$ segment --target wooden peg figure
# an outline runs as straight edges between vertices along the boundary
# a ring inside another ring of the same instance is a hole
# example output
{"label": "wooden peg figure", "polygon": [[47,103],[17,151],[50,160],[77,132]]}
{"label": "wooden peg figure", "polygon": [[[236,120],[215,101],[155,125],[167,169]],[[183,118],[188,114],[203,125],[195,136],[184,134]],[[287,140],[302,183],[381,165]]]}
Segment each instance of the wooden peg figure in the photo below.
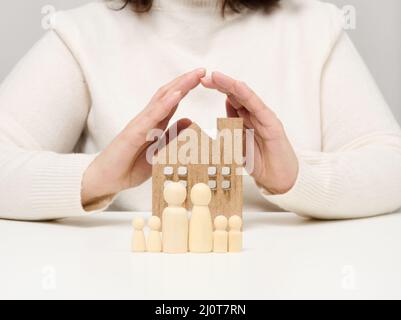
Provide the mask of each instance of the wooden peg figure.
{"label": "wooden peg figure", "polygon": [[135,252],[145,252],[146,250],[146,245],[144,233],[143,229],[145,224],[144,219],[142,218],[137,218],[133,220],[133,224],[132,224],[134,229],[133,233],[132,246],[132,251]]}
{"label": "wooden peg figure", "polygon": [[211,214],[209,207],[212,195],[209,186],[203,183],[199,183],[194,185],[191,191],[191,200],[193,204],[192,212],[189,229],[189,248],[190,252],[201,253],[211,252],[213,249],[213,228]]}
{"label": "wooden peg figure", "polygon": [[229,218],[229,252],[238,252],[242,251],[243,244],[242,241],[242,233],[241,229],[242,225],[242,220],[238,215],[237,217],[236,215]]}
{"label": "wooden peg figure", "polygon": [[162,248],[160,229],[161,227],[161,223],[160,218],[156,216],[152,216],[149,220],[148,222],[149,232],[147,240],[147,251],[150,252],[161,252]]}
{"label": "wooden peg figure", "polygon": [[185,202],[187,194],[186,189],[180,182],[172,182],[167,185],[164,190],[164,198],[168,205],[164,210],[162,214],[162,242],[163,252],[170,253],[184,253],[188,252],[188,221],[187,210],[183,207],[183,203]]}
{"label": "wooden peg figure", "polygon": [[213,242],[213,251],[217,253],[227,253],[228,249],[228,232],[226,231],[228,223],[228,221],[226,217],[222,215],[215,217],[214,224],[215,228]]}

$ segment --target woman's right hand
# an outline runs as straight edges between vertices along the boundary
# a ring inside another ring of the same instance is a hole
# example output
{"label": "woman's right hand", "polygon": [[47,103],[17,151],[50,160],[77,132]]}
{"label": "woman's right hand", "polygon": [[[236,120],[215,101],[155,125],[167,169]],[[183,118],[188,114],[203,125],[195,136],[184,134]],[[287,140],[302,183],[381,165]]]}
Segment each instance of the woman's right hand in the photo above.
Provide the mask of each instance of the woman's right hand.
{"label": "woman's right hand", "polygon": [[[164,86],[158,90],[144,110],[136,116],[116,138],[111,143],[105,150],[100,153],[87,169],[83,177],[81,198],[83,206],[87,206],[102,198],[116,194],[126,189],[140,185],[148,179],[151,175],[151,163],[148,163],[146,156],[147,147],[151,144],[146,138],[150,130],[155,129],[166,130],[168,124],[181,100],[193,89],[199,85],[201,80],[206,74],[206,69],[196,69],[177,78]],[[183,119],[177,122],[177,130],[178,132],[190,125],[191,121],[187,119]]]}

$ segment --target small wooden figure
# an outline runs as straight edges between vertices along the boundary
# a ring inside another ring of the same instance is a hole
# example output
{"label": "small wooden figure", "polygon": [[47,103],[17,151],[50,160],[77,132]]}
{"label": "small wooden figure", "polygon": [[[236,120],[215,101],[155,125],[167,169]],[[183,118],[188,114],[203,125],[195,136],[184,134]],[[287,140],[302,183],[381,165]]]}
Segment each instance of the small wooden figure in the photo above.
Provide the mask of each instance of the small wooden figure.
{"label": "small wooden figure", "polygon": [[198,183],[191,189],[191,200],[193,205],[189,228],[189,248],[190,252],[201,253],[211,252],[213,248],[213,228],[211,214],[208,206],[211,200],[212,196],[209,186],[203,183]]}
{"label": "small wooden figure", "polygon": [[150,252],[161,252],[162,248],[161,236],[160,232],[161,222],[159,217],[153,216],[148,221],[149,232],[147,240],[147,251]]}
{"label": "small wooden figure", "polygon": [[162,225],[163,252],[170,253],[184,253],[188,252],[188,220],[187,211],[183,206],[183,204],[186,199],[187,194],[186,189],[180,182],[172,182],[167,184],[164,190],[164,198],[168,205],[168,207],[163,210]]}
{"label": "small wooden figure", "polygon": [[238,216],[233,216],[229,218],[229,252],[238,252],[242,251],[242,233],[241,229],[242,225],[242,219]]}
{"label": "small wooden figure", "polygon": [[228,232],[226,231],[228,223],[228,221],[226,217],[221,215],[215,218],[214,223],[215,229],[214,233],[213,246],[213,251],[217,253],[227,253],[228,249]]}
{"label": "small wooden figure", "polygon": [[144,219],[142,218],[137,218],[133,220],[133,224],[132,224],[134,229],[132,243],[132,251],[135,252],[145,252],[146,250],[146,245],[144,233],[143,229],[145,224]]}

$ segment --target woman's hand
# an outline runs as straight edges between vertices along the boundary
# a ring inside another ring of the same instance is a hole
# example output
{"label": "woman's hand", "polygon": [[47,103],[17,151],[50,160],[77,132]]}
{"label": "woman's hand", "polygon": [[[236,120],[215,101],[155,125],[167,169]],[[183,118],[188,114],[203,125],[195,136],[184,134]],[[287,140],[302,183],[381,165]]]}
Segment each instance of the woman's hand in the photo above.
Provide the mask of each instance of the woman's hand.
{"label": "woman's hand", "polygon": [[227,95],[226,108],[228,117],[243,117],[245,129],[254,129],[254,171],[250,173],[258,184],[262,186],[269,192],[273,194],[283,194],[287,192],[294,186],[298,173],[298,161],[294,151],[287,137],[282,124],[271,109],[268,108],[263,102],[245,83],[238,81],[218,72],[214,72],[211,77],[206,77],[202,79],[202,84],[206,87],[212,89],[216,89]]}
{"label": "woman's hand", "polygon": [[[130,122],[127,126],[111,143],[92,163],[85,172],[82,185],[82,202],[83,206],[89,205],[105,197],[110,196],[129,188],[137,186],[147,180],[151,175],[151,165],[146,158],[146,151],[151,142],[145,141],[150,130],[155,129],[160,129],[165,130],[177,107],[180,102],[189,92],[200,84],[200,79],[205,76],[205,69],[198,69],[181,76],[159,89],[153,97],[147,107]],[[177,127],[178,132],[187,127],[192,123],[187,119],[183,119],[178,122]]]}

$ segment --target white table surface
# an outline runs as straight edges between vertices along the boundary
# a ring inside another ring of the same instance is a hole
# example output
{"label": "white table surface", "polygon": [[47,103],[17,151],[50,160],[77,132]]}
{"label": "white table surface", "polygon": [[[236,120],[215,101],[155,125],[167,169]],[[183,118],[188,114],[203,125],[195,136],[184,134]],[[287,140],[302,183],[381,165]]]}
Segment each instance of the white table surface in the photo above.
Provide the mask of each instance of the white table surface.
{"label": "white table surface", "polygon": [[350,221],[322,222],[305,220],[290,213],[251,213],[245,215],[244,252],[237,254],[134,254],[130,252],[131,236],[131,219],[142,214],[111,212],[99,215],[44,223],[0,221],[0,298],[22,298],[53,299],[57,298],[146,299],[230,299],[325,298],[401,298],[401,214],[394,214],[380,217]]}

